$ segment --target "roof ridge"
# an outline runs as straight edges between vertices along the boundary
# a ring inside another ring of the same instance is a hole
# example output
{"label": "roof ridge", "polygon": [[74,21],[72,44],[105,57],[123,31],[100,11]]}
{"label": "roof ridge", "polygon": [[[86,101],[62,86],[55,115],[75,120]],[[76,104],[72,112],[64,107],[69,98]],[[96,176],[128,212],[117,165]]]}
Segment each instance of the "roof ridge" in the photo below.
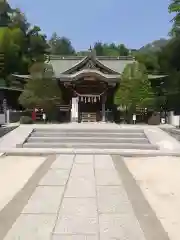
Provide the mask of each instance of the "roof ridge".
{"label": "roof ridge", "polygon": [[[84,58],[88,57],[88,55],[86,56],[87,55],[83,56],[72,56],[68,55],[70,56],[56,55],[50,55],[50,60],[82,60]],[[132,56],[96,56],[96,59],[99,60],[134,60],[134,57]]]}
{"label": "roof ridge", "polygon": [[81,60],[86,57],[88,56],[72,56],[74,55],[70,56],[58,55],[50,55],[49,58],[50,56],[50,60]]}

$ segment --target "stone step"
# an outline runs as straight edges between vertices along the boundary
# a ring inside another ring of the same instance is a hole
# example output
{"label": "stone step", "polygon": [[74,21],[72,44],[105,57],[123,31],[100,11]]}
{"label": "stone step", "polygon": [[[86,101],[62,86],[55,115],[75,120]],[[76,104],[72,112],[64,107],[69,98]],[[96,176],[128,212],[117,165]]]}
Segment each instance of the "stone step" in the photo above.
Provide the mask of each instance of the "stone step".
{"label": "stone step", "polygon": [[23,145],[24,148],[60,148],[65,148],[84,149],[99,149],[97,148],[104,149],[130,149],[149,150],[157,150],[157,146],[156,146],[149,144],[144,144],[126,143],[107,143],[109,144],[103,143],[69,143],[65,144],[61,143],[39,143],[32,143],[28,142]]}
{"label": "stone step", "polygon": [[134,133],[136,132],[130,133],[123,133],[115,132],[117,133],[105,132],[70,132],[72,131],[66,132],[60,132],[56,131],[58,132],[32,132],[31,136],[34,137],[47,137],[51,138],[58,137],[90,137],[95,138],[99,137],[106,138],[144,138],[146,137],[144,133]]}
{"label": "stone step", "polygon": [[36,128],[32,131],[36,132],[41,133],[39,132],[48,133],[66,133],[93,133],[91,132],[98,133],[130,133],[144,133],[144,130],[139,128],[131,128],[133,129],[125,128],[119,128],[115,129],[101,128],[103,129],[90,128],[78,129],[78,126],[77,128],[67,129],[62,129],[64,128],[59,129],[55,128],[48,128],[50,129],[44,128]]}
{"label": "stone step", "polygon": [[97,138],[91,137],[83,137],[85,136],[79,137],[66,137],[68,136],[62,137],[36,137],[32,136],[34,137],[30,137],[27,142],[32,143],[52,143],[72,143],[81,142],[88,143],[92,142],[101,143],[138,143],[144,144],[149,142],[147,138],[126,138],[122,138],[116,137],[118,138],[100,137],[95,137]]}

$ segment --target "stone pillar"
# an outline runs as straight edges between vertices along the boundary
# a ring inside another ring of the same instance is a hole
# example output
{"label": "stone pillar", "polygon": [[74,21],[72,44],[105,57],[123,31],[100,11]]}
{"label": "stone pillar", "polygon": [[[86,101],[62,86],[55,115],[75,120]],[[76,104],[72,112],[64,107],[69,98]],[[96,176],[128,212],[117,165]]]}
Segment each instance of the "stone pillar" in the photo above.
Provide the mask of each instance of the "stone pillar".
{"label": "stone pillar", "polygon": [[76,98],[72,98],[72,102],[71,113],[71,122],[78,122],[78,114],[79,116],[78,111],[78,97],[74,97]]}
{"label": "stone pillar", "polygon": [[106,122],[105,113],[105,98],[103,95],[102,100],[102,122]]}
{"label": "stone pillar", "polygon": [[9,124],[10,122],[10,112],[9,108],[6,112],[6,124]]}

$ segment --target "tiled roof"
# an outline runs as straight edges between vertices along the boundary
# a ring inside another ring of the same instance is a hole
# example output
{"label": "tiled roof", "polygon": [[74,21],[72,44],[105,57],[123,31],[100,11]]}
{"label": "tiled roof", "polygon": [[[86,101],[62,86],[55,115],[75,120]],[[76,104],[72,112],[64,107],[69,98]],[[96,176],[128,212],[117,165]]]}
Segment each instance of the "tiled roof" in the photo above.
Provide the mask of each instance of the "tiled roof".
{"label": "tiled roof", "polygon": [[[55,76],[60,75],[58,74],[63,73],[68,70],[75,66],[80,64],[86,57],[80,56],[69,56],[65,57],[61,56],[50,56],[50,65],[51,63],[54,70]],[[95,59],[105,66],[114,71],[121,74],[123,71],[126,65],[133,62],[134,60],[132,56],[123,57],[110,57],[100,56],[96,56]]]}

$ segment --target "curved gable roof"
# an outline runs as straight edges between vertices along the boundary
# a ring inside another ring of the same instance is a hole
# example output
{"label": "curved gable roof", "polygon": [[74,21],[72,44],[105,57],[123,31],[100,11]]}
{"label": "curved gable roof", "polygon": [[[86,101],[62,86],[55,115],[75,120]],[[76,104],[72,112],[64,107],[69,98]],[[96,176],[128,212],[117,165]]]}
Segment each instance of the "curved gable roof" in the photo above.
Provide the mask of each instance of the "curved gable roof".
{"label": "curved gable roof", "polygon": [[[127,57],[97,57],[90,54],[91,55],[85,56],[87,57],[79,56],[66,57],[60,56],[50,56],[50,64],[52,64],[54,71],[55,76],[57,76],[60,74],[72,74],[83,69],[83,67],[91,61],[94,66],[99,70],[99,68],[104,70],[107,74],[121,74],[123,71],[126,65],[133,62],[134,60],[131,56]],[[85,69],[88,69],[87,65]],[[91,69],[91,67],[88,68]]]}
{"label": "curved gable roof", "polygon": [[112,81],[117,81],[117,79],[120,79],[120,74],[105,74],[96,69],[83,69],[79,71],[71,74],[61,74],[57,77],[63,80],[66,80],[75,81],[82,77],[89,76],[90,73],[91,75],[92,76],[97,76],[101,79],[105,81],[111,80]]}

